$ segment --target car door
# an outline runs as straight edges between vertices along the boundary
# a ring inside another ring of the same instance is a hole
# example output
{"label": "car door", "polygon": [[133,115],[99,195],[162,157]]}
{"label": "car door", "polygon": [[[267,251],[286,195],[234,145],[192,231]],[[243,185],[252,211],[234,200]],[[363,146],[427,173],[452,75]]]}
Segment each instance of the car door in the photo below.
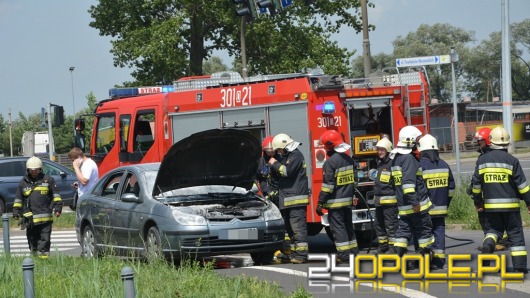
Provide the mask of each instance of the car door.
{"label": "car door", "polygon": [[25,160],[14,160],[10,161],[5,161],[0,164],[0,210],[3,214],[5,212],[4,208],[6,205],[7,210],[11,210],[18,185],[26,173],[26,169]]}
{"label": "car door", "polygon": [[143,248],[143,242],[141,232],[141,226],[144,219],[142,203],[136,202],[125,201],[121,199],[124,194],[132,194],[139,198],[141,188],[138,180],[136,174],[129,172],[125,174],[126,177],[123,184],[124,188],[121,188],[120,198],[116,201],[115,208],[115,215],[111,220],[119,239],[119,244],[131,248],[138,249]]}
{"label": "car door", "polygon": [[[99,243],[111,249],[119,245],[119,231],[114,226],[114,220],[119,191],[122,183],[123,171],[119,171],[105,177],[101,189],[97,189],[98,192],[91,196],[87,196],[90,206],[90,212],[94,230]],[[84,199],[85,195],[82,196]]]}
{"label": "car door", "polygon": [[62,199],[65,200],[69,200],[73,198],[76,190],[72,187],[72,183],[76,181],[75,173],[66,170],[59,167],[59,166],[52,163],[46,160],[43,160],[43,173],[53,177],[58,188]]}

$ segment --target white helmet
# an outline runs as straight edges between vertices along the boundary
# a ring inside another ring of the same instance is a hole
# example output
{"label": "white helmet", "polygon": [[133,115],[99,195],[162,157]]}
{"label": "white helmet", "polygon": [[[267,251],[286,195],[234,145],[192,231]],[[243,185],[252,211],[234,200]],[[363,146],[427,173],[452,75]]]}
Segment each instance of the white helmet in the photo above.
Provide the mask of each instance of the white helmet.
{"label": "white helmet", "polygon": [[498,126],[491,130],[490,135],[489,137],[492,144],[492,145],[496,145],[500,147],[504,148],[509,145],[510,141],[510,136],[508,132],[504,127]]}
{"label": "white helmet", "polygon": [[378,141],[375,147],[378,148],[384,148],[388,153],[392,151],[393,147],[393,145],[391,141],[388,138],[384,137],[382,139]]}
{"label": "white helmet", "polygon": [[421,132],[418,128],[414,126],[406,126],[401,129],[399,133],[399,137],[397,147],[408,148],[412,148],[416,143],[416,139],[423,134]]}
{"label": "white helmet", "polygon": [[42,168],[42,162],[40,158],[34,156],[30,158],[29,158],[26,163],[26,169],[35,169]]}
{"label": "white helmet", "polygon": [[429,134],[427,134],[420,138],[418,146],[418,150],[421,152],[425,150],[436,150],[440,149],[438,147],[436,138]]}
{"label": "white helmet", "polygon": [[285,149],[286,146],[294,142],[292,138],[286,134],[282,133],[280,133],[273,138],[272,143],[273,150],[281,149]]}

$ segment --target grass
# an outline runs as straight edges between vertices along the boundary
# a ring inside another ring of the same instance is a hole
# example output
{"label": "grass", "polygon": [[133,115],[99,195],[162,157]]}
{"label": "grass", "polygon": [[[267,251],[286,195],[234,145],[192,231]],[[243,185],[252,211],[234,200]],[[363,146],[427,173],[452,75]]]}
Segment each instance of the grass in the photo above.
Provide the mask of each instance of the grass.
{"label": "grass", "polygon": [[[139,261],[125,261],[112,257],[108,257],[97,259],[89,259],[59,255],[55,255],[47,260],[35,259],[34,275],[35,289],[35,297],[124,297],[124,289],[121,277],[121,271],[126,265],[134,271],[134,283],[137,297],[277,297],[287,297],[282,288],[277,284],[246,276],[226,277],[219,276],[213,269],[211,264],[203,265],[197,262],[189,261],[176,267],[163,260],[155,260],[152,264]],[[0,256],[0,297],[24,297],[24,288],[22,266],[23,258]],[[289,297],[311,297],[310,293],[301,287]]]}
{"label": "grass", "polygon": [[[54,217],[53,229],[70,229],[74,227],[75,221],[75,216],[76,218],[75,212],[70,212],[66,213],[62,213],[60,217]],[[18,221],[14,219],[10,215],[9,220],[9,225],[11,229],[15,229],[20,228]],[[3,220],[0,225],[0,227],[3,227]]]}

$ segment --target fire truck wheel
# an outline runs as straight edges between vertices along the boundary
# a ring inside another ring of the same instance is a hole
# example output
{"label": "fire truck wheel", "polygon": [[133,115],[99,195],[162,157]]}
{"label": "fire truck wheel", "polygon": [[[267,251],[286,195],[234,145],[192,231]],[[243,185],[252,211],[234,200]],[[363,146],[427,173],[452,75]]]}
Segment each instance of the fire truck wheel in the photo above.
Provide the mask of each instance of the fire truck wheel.
{"label": "fire truck wheel", "polygon": [[308,222],[307,227],[308,236],[313,236],[318,235],[321,231],[323,226],[319,223],[309,223]]}

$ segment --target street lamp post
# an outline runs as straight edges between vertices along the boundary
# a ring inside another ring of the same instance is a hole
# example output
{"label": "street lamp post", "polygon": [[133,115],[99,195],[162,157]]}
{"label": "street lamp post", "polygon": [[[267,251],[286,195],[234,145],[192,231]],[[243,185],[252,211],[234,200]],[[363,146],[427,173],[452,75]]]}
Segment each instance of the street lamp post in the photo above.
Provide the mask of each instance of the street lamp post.
{"label": "street lamp post", "polygon": [[[454,129],[455,147],[454,147],[456,155],[455,157],[456,161],[456,165],[457,173],[461,173],[460,160],[459,134],[458,119],[458,111],[456,93],[456,82],[454,64],[459,61],[458,55],[455,50],[452,46],[450,54],[451,61],[452,81],[452,91],[453,111]],[[457,181],[458,183],[461,175],[456,175]]]}
{"label": "street lamp post", "polygon": [[[74,121],[73,130],[74,135],[73,136],[75,141],[76,130],[75,129],[75,102],[74,89],[73,76],[73,72],[75,68],[76,67],[72,66],[69,69],[69,70],[71,73],[71,89],[72,93],[73,111],[73,117]],[[74,145],[75,147],[75,143],[74,141]]]}

